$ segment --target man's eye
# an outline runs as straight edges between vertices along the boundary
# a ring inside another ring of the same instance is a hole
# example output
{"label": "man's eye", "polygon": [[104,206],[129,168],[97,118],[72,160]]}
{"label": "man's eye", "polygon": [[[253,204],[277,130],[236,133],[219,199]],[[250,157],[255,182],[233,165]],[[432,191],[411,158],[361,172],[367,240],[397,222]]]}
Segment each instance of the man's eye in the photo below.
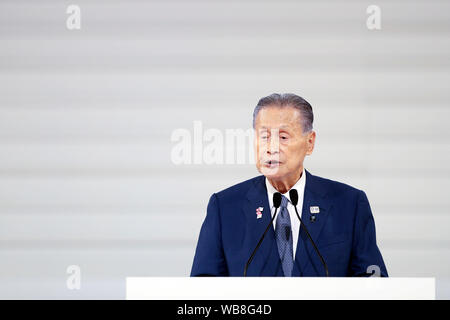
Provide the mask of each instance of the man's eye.
{"label": "man's eye", "polygon": [[289,138],[286,136],[281,136],[282,141],[283,140],[287,140]]}

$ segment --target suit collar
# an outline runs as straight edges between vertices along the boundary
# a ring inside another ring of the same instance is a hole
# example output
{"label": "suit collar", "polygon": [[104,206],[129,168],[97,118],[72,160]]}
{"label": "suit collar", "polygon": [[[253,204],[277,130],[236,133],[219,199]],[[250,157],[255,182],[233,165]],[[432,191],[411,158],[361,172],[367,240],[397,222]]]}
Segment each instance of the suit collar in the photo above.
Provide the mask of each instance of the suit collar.
{"label": "suit collar", "polygon": [[306,189],[318,197],[322,198],[327,196],[328,190],[328,184],[326,184],[322,183],[322,179],[311,174],[309,171],[305,170],[306,174],[306,184],[305,189]]}
{"label": "suit collar", "polygon": [[[305,168],[306,180],[305,189],[309,190],[312,193],[321,198],[326,196],[328,191],[327,184],[321,183],[320,178],[313,175],[307,170]],[[247,192],[246,196],[248,200],[252,200],[260,195],[258,194],[263,191],[267,193],[267,190],[265,184],[265,176],[261,175],[253,179],[253,183]]]}

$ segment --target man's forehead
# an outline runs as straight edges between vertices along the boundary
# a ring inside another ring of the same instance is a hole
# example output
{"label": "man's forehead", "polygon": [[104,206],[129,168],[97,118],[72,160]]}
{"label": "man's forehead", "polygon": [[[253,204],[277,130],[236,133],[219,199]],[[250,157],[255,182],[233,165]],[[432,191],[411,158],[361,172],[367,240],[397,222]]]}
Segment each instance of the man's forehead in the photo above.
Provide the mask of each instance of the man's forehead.
{"label": "man's forehead", "polygon": [[288,129],[292,127],[292,125],[286,124],[282,124],[282,125],[274,127],[268,126],[263,125],[258,128],[261,130],[265,130],[270,129],[268,130],[283,129]]}

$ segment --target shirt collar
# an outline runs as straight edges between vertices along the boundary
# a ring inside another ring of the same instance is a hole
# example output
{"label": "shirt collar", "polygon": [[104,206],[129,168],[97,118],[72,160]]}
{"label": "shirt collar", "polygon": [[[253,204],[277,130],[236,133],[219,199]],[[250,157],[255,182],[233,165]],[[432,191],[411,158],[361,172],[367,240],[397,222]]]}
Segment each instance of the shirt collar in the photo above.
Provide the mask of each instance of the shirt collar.
{"label": "shirt collar", "polygon": [[[303,197],[306,182],[306,178],[305,169],[304,167],[300,178],[294,185],[291,189],[296,189],[298,193],[299,199],[302,199]],[[273,194],[277,192],[278,192],[272,185],[269,181],[267,177],[266,176],[265,181],[266,187],[268,195],[269,204],[272,209],[273,206]],[[287,192],[283,194],[289,201],[290,203],[289,189]]]}

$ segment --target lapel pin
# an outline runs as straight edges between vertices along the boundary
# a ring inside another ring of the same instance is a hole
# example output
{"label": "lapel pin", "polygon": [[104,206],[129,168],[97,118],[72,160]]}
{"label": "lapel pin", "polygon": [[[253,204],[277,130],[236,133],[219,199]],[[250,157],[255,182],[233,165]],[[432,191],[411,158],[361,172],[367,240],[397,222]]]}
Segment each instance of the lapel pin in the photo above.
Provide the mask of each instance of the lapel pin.
{"label": "lapel pin", "polygon": [[311,214],[315,214],[320,212],[320,210],[318,206],[310,206],[310,212]]}
{"label": "lapel pin", "polygon": [[258,207],[256,210],[257,219],[263,218],[262,217],[262,215],[263,207]]}

